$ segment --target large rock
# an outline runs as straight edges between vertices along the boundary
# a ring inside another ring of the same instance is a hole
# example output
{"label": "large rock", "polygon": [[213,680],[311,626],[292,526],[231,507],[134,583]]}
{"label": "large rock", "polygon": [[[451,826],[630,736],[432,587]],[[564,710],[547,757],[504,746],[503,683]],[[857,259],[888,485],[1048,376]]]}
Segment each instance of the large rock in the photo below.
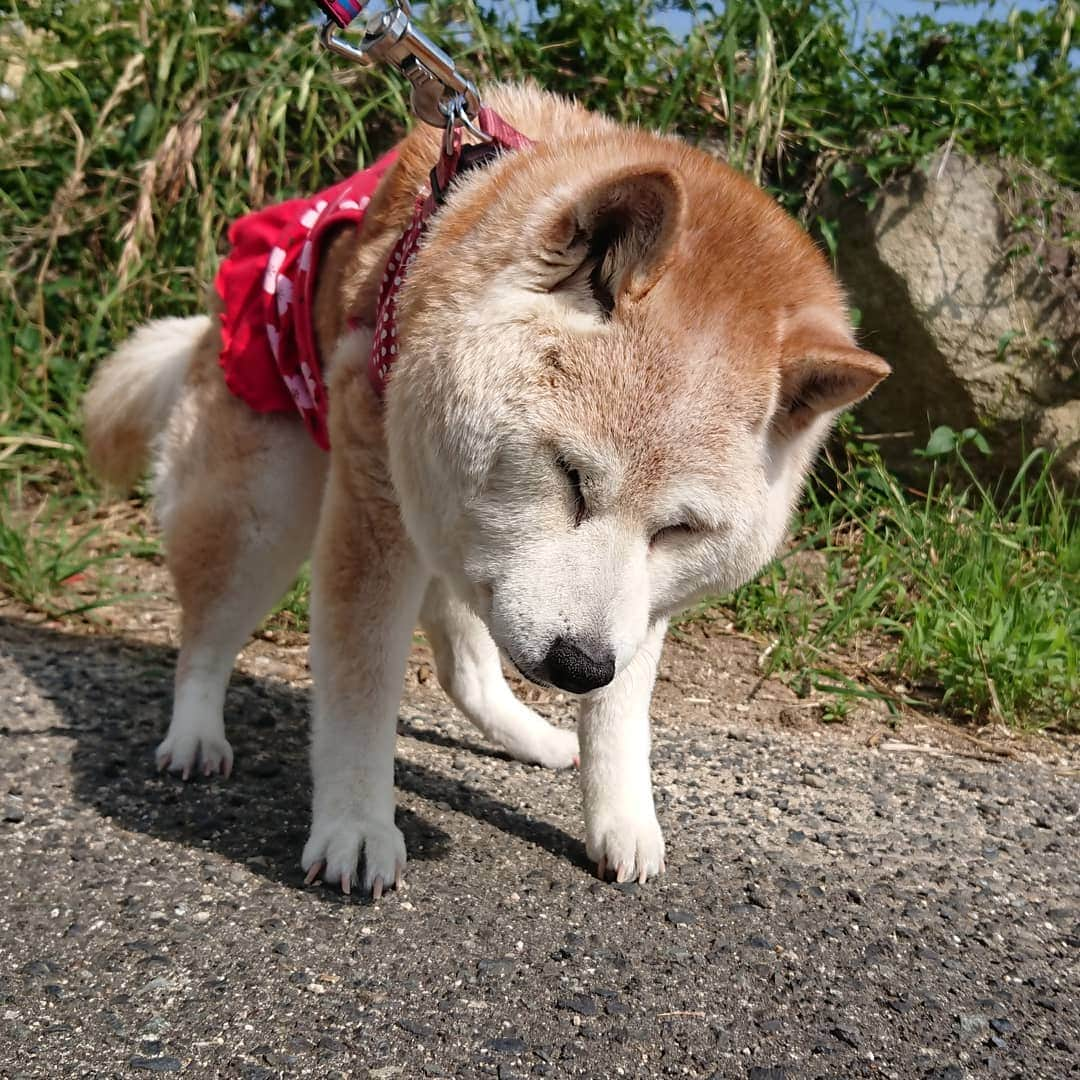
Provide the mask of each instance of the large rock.
{"label": "large rock", "polygon": [[910,172],[881,189],[870,207],[855,195],[825,205],[824,212],[838,222],[838,267],[854,306],[861,310],[864,344],[892,362],[894,374],[860,410],[866,424],[879,432],[914,432],[912,436],[882,442],[895,464],[911,463],[911,446],[921,446],[936,425],[984,427],[994,451],[991,468],[1014,468],[1026,447],[1043,446],[1060,452],[1059,474],[1080,480],[1080,193],[1058,186],[1028,169],[1008,163],[976,161],[955,151],[938,155],[926,172]]}

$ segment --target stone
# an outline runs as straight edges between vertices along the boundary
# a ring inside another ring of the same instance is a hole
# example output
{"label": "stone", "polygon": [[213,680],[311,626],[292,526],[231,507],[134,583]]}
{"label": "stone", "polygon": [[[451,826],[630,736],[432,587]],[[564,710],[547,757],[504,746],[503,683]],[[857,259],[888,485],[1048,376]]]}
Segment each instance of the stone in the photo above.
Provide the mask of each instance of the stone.
{"label": "stone", "polygon": [[967,1074],[961,1066],[955,1064],[951,1064],[933,1068],[925,1074],[925,1080],[965,1080]]}
{"label": "stone", "polygon": [[932,158],[925,172],[916,169],[885,184],[867,207],[862,184],[846,196],[828,195],[820,211],[836,222],[838,271],[861,318],[861,343],[893,364],[894,372],[859,409],[865,426],[873,431],[914,434],[881,445],[896,466],[912,466],[911,448],[924,446],[931,431],[941,424],[957,430],[987,425],[992,455],[984,464],[988,474],[1021,464],[1025,444],[1060,451],[1060,474],[1080,481],[1080,392],[1074,376],[1080,355],[1080,196],[1017,162],[975,159],[951,147]]}
{"label": "stone", "polygon": [[848,1025],[837,1025],[832,1029],[831,1034],[836,1038],[856,1050],[860,1043],[860,1036],[858,1031],[854,1028]]}
{"label": "stone", "polygon": [[966,1041],[978,1039],[987,1033],[988,1025],[988,1019],[985,1015],[961,1013],[957,1018],[957,1025],[961,1039]]}
{"label": "stone", "polygon": [[128,1060],[131,1068],[157,1073],[176,1072],[181,1070],[181,1063],[178,1058],[168,1056],[154,1057],[134,1056]]}
{"label": "stone", "polygon": [[559,1008],[566,1009],[576,1013],[581,1016],[592,1017],[597,1015],[598,1011],[598,1007],[595,1001],[591,998],[583,996],[580,996],[569,999],[560,1000],[557,1004]]}
{"label": "stone", "polygon": [[397,1022],[399,1027],[419,1038],[424,1038],[433,1034],[433,1030],[430,1026],[414,1020],[408,1019],[399,1019]]}
{"label": "stone", "polygon": [[499,1053],[520,1054],[525,1052],[527,1048],[527,1044],[522,1039],[515,1037],[502,1037],[489,1040],[484,1044],[486,1048]]}
{"label": "stone", "polygon": [[671,910],[666,913],[666,918],[669,923],[678,926],[690,925],[697,921],[697,917],[692,913],[679,910]]}

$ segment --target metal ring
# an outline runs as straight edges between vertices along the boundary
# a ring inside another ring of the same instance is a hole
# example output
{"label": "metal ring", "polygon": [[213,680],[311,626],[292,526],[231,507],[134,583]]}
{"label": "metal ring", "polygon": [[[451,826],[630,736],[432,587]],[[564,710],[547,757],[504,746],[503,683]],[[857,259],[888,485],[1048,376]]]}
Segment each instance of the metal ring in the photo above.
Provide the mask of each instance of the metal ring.
{"label": "metal ring", "polygon": [[466,110],[462,109],[460,113],[460,122],[467,132],[483,143],[489,143],[493,141],[493,137],[478,127],[473,121]]}
{"label": "metal ring", "polygon": [[456,123],[456,110],[453,108],[446,108],[444,102],[440,102],[440,108],[444,113],[446,120],[444,129],[443,144],[443,152],[446,157],[452,156],[454,149],[454,138]]}
{"label": "metal ring", "polygon": [[321,29],[320,38],[323,45],[327,50],[345,58],[366,65],[370,65],[372,61],[363,45],[358,48],[345,39],[337,36],[338,27],[332,22],[328,21]]}
{"label": "metal ring", "polygon": [[493,138],[475,124],[469,113],[468,100],[465,94],[456,93],[442,100],[439,105],[440,109],[446,117],[446,130],[444,138],[444,148],[448,156],[453,152],[453,129],[460,124],[469,134],[482,143],[490,143]]}

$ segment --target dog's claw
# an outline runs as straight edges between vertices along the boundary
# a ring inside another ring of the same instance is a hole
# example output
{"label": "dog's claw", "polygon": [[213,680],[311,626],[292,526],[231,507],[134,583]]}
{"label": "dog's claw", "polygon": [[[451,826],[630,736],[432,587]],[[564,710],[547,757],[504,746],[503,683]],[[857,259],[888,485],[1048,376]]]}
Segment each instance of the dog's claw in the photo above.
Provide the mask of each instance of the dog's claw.
{"label": "dog's claw", "polygon": [[351,875],[347,873],[342,873],[340,881],[342,893],[346,895],[351,895]]}
{"label": "dog's claw", "polygon": [[218,774],[226,777],[230,774],[233,756],[231,748],[223,736],[213,732],[193,732],[181,730],[171,731],[157,748],[155,755],[159,772],[168,770],[186,781],[199,776],[210,778]]}
{"label": "dog's claw", "polygon": [[404,884],[403,873],[403,867],[398,866],[395,871],[394,887],[396,890],[400,890]]}
{"label": "dog's claw", "polygon": [[601,857],[596,866],[596,876],[602,881],[606,879],[607,869],[607,864],[606,857]]}
{"label": "dog's claw", "polygon": [[616,882],[620,884],[626,882],[629,876],[627,866],[621,863],[617,865],[616,874]]}
{"label": "dog's claw", "polygon": [[310,867],[305,877],[304,882],[305,886],[311,885],[317,878],[324,865],[322,862],[317,862]]}
{"label": "dog's claw", "polygon": [[376,877],[373,882],[372,887],[372,899],[377,901],[383,896],[383,881],[381,877]]}

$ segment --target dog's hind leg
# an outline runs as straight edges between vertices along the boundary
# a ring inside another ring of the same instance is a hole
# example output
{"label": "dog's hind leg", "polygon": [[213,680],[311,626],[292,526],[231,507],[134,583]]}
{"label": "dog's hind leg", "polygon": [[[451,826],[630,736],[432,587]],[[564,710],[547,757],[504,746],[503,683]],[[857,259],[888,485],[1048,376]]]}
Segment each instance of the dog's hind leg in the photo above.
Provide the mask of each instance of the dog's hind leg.
{"label": "dog's hind leg", "polygon": [[449,589],[440,579],[432,579],[425,597],[421,621],[433,648],[440,684],[462,713],[489,739],[520,760],[553,768],[564,768],[576,763],[579,743],[574,732],[554,727],[516,698],[503,676],[498,650],[481,620],[451,594]]}
{"label": "dog's hind leg", "polygon": [[187,777],[196,771],[229,775],[233,753],[225,734],[223,711],[226,688],[236,656],[265,614],[287,589],[311,546],[321,499],[327,456],[317,448],[301,425],[291,418],[257,415],[225,389],[216,370],[189,385],[176,408],[157,455],[156,493],[168,564],[182,610],[181,647],[176,670],[173,712],[168,732],[156,752],[157,765]]}

